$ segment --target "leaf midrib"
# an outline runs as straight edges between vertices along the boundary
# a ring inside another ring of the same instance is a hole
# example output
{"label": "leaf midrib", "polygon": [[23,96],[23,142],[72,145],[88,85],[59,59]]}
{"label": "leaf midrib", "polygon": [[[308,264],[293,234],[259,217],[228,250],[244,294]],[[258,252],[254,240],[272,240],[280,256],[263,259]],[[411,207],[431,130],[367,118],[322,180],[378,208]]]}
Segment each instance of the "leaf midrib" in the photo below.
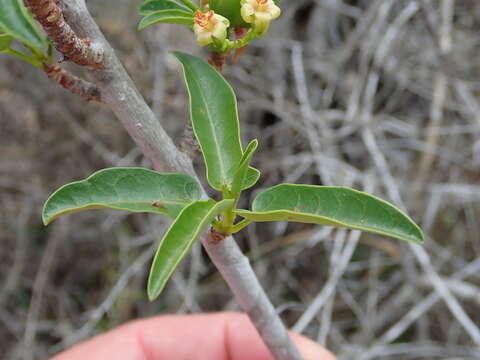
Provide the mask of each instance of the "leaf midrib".
{"label": "leaf midrib", "polygon": [[[294,219],[288,219],[289,222],[303,222],[303,220],[297,218],[299,217],[306,216],[328,221],[337,224],[332,226],[339,226],[350,228],[355,228],[363,231],[367,231],[391,237],[393,235],[399,238],[410,241],[417,237],[409,233],[405,233],[399,229],[391,230],[392,229],[387,230],[380,227],[369,225],[365,225],[360,222],[349,222],[341,221],[332,217],[328,216],[304,212],[297,212],[290,210],[254,211],[240,209],[235,211],[235,213],[242,217],[255,221],[253,218],[248,216],[257,214],[262,215],[285,215],[294,217]],[[326,225],[331,226],[333,225]]]}
{"label": "leaf midrib", "polygon": [[[227,178],[225,170],[223,165],[224,157],[223,157],[219,147],[217,135],[214,129],[212,122],[208,121],[211,132],[212,132],[216,150],[220,159],[220,162],[219,167],[221,171],[222,176],[225,180]],[[206,105],[207,103],[205,99],[206,99],[202,91],[199,91],[202,101],[205,105],[207,116],[209,116],[212,114]],[[192,80],[198,88],[200,88],[199,83],[196,78],[193,75],[191,78]],[[218,185],[222,186],[222,183]]]}

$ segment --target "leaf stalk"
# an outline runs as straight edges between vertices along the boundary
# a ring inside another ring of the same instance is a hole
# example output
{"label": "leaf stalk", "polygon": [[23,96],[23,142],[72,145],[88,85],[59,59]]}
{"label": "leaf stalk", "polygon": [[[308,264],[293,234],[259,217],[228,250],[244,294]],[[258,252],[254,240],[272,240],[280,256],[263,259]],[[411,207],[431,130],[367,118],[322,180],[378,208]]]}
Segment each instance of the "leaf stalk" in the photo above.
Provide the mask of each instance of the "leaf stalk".
{"label": "leaf stalk", "polygon": [[253,222],[247,219],[243,219],[232,227],[232,234],[234,234],[240,231],[244,228],[248,226],[248,225],[252,223]]}
{"label": "leaf stalk", "polygon": [[38,68],[43,69],[43,62],[38,59],[37,57],[32,57],[34,56],[27,55],[19,51],[10,48],[10,49],[4,51],[4,53],[6,53],[14,56]]}

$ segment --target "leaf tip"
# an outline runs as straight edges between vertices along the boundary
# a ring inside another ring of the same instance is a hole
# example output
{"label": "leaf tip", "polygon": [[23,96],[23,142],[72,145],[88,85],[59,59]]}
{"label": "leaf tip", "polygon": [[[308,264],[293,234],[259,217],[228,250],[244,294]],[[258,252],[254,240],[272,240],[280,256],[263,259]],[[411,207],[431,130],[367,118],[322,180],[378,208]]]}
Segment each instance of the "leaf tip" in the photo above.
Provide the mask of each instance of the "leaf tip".
{"label": "leaf tip", "polygon": [[147,285],[147,295],[150,302],[154,301],[158,296],[160,294],[156,291],[155,290],[155,286],[154,288],[152,277],[152,273],[150,272]]}
{"label": "leaf tip", "polygon": [[137,27],[137,30],[140,31],[144,29],[150,25],[151,24],[148,24],[145,20],[145,16],[139,23]]}
{"label": "leaf tip", "polygon": [[405,219],[410,223],[411,227],[410,231],[403,237],[399,237],[400,240],[402,240],[420,245],[424,245],[425,240],[425,236],[422,230],[418,224],[411,218],[406,214],[402,212],[402,215],[403,213]]}
{"label": "leaf tip", "polygon": [[42,209],[42,221],[44,226],[48,226],[51,222],[53,220],[51,216],[48,213],[46,209],[47,208],[48,200],[47,200],[44,205]]}
{"label": "leaf tip", "polygon": [[251,140],[248,144],[245,150],[245,153],[252,153],[256,151],[258,147],[259,143],[258,139],[254,138],[256,139]]}
{"label": "leaf tip", "polygon": [[152,302],[157,298],[159,294],[157,294],[154,292],[149,288],[147,289],[148,299],[151,303]]}
{"label": "leaf tip", "polygon": [[154,281],[154,279],[152,275],[151,271],[148,279],[147,290],[147,295],[150,302],[152,302],[158,298],[161,293],[163,289],[165,284],[159,284],[158,281]]}
{"label": "leaf tip", "polygon": [[62,214],[54,214],[50,213],[45,210],[43,210],[42,213],[42,221],[44,226],[48,226],[49,225],[61,215]]}
{"label": "leaf tip", "polygon": [[416,227],[416,231],[417,230],[415,234],[413,234],[412,239],[413,242],[419,245],[424,245],[425,239],[423,231],[415,223]]}

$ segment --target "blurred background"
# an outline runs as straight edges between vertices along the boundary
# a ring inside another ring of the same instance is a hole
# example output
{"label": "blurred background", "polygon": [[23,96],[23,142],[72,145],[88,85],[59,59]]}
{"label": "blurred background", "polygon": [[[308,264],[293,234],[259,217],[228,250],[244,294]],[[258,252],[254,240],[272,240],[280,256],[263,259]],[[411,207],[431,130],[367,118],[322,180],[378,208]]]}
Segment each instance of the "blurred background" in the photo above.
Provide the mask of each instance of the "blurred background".
{"label": "blurred background", "polygon": [[[407,210],[428,236],[423,249],[376,235],[306,225],[281,223],[252,225],[236,238],[250,258],[258,277],[287,325],[327,346],[342,359],[480,359],[480,65],[480,1],[467,0],[283,0],[283,16],[273,24],[269,36],[253,43],[237,64],[226,66],[225,74],[238,95],[244,143],[258,136],[261,146],[253,164],[264,173],[256,188],[246,193],[241,206],[245,208],[258,191],[281,182],[350,186],[374,193]],[[107,211],[94,211],[68,216],[45,229],[40,218],[42,204],[53,190],[68,182],[82,179],[98,169],[114,166],[150,166],[107,107],[84,101],[55,85],[43,73],[4,54],[0,58],[0,294],[0,346],[4,359],[43,359],[79,341],[132,319],[164,313],[185,313],[240,309],[199,245],[181,265],[158,300],[150,304],[146,297],[146,280],[153,252],[168,223],[158,216]],[[187,29],[176,25],[158,25],[136,32],[138,0],[89,1],[90,9],[163,126],[179,143],[188,117],[188,103],[180,69],[168,51],[178,49],[206,57]]]}

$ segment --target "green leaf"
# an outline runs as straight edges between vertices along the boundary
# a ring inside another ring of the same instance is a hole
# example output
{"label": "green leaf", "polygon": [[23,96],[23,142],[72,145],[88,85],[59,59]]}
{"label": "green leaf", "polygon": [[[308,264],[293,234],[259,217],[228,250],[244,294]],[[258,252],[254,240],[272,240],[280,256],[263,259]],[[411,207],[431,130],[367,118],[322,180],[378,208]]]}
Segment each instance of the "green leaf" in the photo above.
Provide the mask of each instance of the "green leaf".
{"label": "green leaf", "polygon": [[184,208],[172,224],[167,232],[164,236],[157,251],[152,264],[148,281],[148,297],[152,301],[159,296],[169,278],[174,270],[198,237],[215,218],[219,214],[223,211],[233,206],[233,200],[223,200],[217,203],[211,199],[207,201],[200,201],[194,202]]}
{"label": "green leaf", "polygon": [[179,0],[181,1],[188,7],[193,11],[200,10],[199,6],[190,0]]}
{"label": "green leaf", "polygon": [[194,20],[193,13],[187,11],[179,10],[160,10],[162,11],[153,12],[143,18],[138,25],[138,29],[141,30],[151,25],[158,23],[165,23],[180,24],[189,26],[193,26]]}
{"label": "green leaf", "polygon": [[11,46],[13,39],[10,35],[6,34],[0,34],[0,52],[5,52],[9,50]]}
{"label": "green leaf", "polygon": [[182,209],[193,201],[199,200],[202,194],[200,186],[192,177],[182,174],[162,174],[151,170],[140,168],[119,168],[102,169],[84,180],[75,182],[65,185],[52,194],[46,202],[43,209],[42,217],[45,225],[62,215],[85,210],[106,208],[136,212],[144,212],[165,215],[175,218]]}
{"label": "green leaf", "polygon": [[139,11],[140,15],[148,15],[153,12],[164,10],[179,10],[188,12],[192,12],[190,9],[172,0],[150,0],[143,3],[140,7]]}
{"label": "green leaf", "polygon": [[259,170],[255,168],[251,167],[249,167],[245,178],[243,183],[242,190],[248,189],[249,188],[255,185],[259,179],[261,174]]}
{"label": "green leaf", "polygon": [[40,32],[28,10],[24,6],[22,0],[0,0],[0,29],[22,43],[26,45],[40,50],[47,46],[48,43],[45,36]]}
{"label": "green leaf", "polygon": [[252,211],[242,210],[236,210],[237,214],[249,220],[258,222],[267,221],[286,221],[321,224],[322,225],[343,227],[376,233],[407,241],[423,243],[423,234],[419,227],[405,214],[400,210],[387,202],[369,194],[343,187],[335,187],[304,185],[283,184],[268,189],[256,197],[252,205]]}
{"label": "green leaf", "polygon": [[[221,191],[225,186],[230,188],[243,154],[240,140],[238,115],[236,98],[232,88],[220,74],[211,66],[200,58],[178,52],[172,52],[182,64],[190,100],[190,110],[193,128],[202,151],[206,166],[208,183],[215,189]],[[247,185],[254,183],[255,178],[253,169],[249,176],[250,181]]]}
{"label": "green leaf", "polygon": [[[260,174],[258,170],[253,168],[249,166],[251,162],[252,157],[256,150],[258,146],[258,140],[254,139],[248,145],[243,155],[239,165],[235,173],[232,185],[231,193],[234,198],[238,198],[244,185],[246,184],[248,185],[251,180],[257,180]],[[258,174],[258,177],[255,179],[255,175],[252,174]],[[250,185],[253,186],[254,184]]]}
{"label": "green leaf", "polygon": [[229,19],[231,27],[249,27],[250,25],[244,22],[241,16],[241,5],[239,0],[209,0],[209,8],[215,11],[215,13],[219,14]]}

